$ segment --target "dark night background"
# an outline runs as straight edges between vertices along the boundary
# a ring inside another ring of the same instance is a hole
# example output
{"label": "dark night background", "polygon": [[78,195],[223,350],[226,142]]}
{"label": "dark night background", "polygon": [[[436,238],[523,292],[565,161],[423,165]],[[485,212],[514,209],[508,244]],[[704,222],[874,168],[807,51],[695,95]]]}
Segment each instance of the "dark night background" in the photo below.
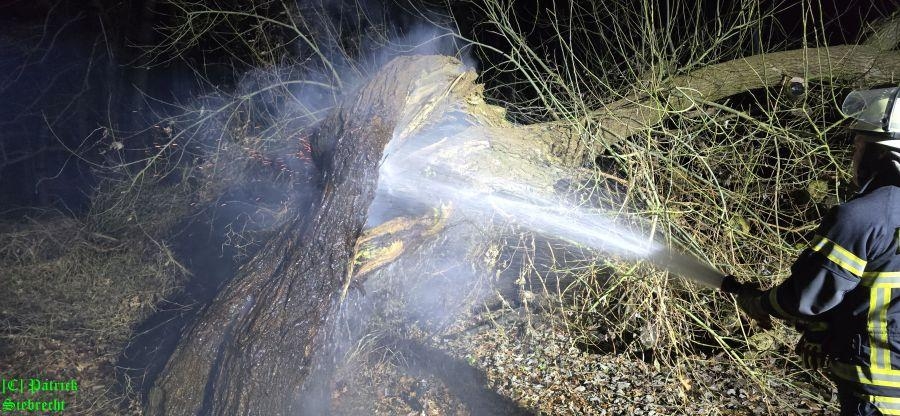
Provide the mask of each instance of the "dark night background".
{"label": "dark night background", "polygon": [[[213,86],[226,89],[250,68],[239,59],[202,43],[168,62],[148,62],[141,47],[160,41],[157,26],[168,24],[172,10],[164,2],[70,1],[29,0],[0,2],[0,119],[0,211],[13,216],[19,207],[51,207],[76,213],[84,209],[97,179],[91,165],[103,162],[97,144],[108,138],[110,130],[126,137],[153,126],[155,115],[151,110],[154,99],[178,102],[209,91]],[[823,25],[830,44],[855,42],[865,24],[895,8],[890,2],[828,1],[822,4]],[[749,52],[775,45],[792,48],[802,45],[802,7],[782,1],[777,8],[776,23],[758,44],[742,46]],[[491,98],[503,101],[526,100],[534,95],[525,87],[519,88],[508,72],[494,71],[491,62],[498,60],[496,53],[483,48],[473,50]],[[400,35],[417,25],[417,15],[427,8],[414,9],[406,4],[369,2],[364,6],[383,21],[342,23],[353,26],[347,33],[362,33],[367,25],[383,23]],[[474,38],[502,49],[505,45],[487,28],[479,24],[477,12],[469,4],[452,2],[449,6],[437,3],[427,6],[429,13],[439,17],[452,13],[464,37]],[[558,46],[544,41],[548,2],[516,1],[517,18],[534,23],[534,29],[526,33],[526,39],[549,57],[562,52]],[[696,12],[712,20],[720,13],[730,13],[709,5]],[[328,3],[335,17],[341,14],[342,6],[338,1]],[[564,19],[569,8],[563,3],[555,3]],[[193,71],[201,71],[208,82],[197,82]],[[358,50],[355,59],[366,60],[367,50]],[[597,22],[597,30],[602,33],[602,22]]]}

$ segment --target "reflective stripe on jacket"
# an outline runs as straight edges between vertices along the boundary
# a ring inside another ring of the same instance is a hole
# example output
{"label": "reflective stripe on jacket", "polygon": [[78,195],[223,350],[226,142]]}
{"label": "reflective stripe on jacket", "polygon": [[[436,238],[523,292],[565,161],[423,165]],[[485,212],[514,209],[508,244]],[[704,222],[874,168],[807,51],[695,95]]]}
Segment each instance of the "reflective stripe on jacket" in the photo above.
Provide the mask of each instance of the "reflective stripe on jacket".
{"label": "reflective stripe on jacket", "polygon": [[781,284],[769,290],[763,304],[773,315],[791,320],[828,325],[824,350],[838,360],[832,363],[831,372],[838,381],[850,384],[861,394],[883,397],[900,397],[900,288],[900,179],[895,175],[882,175],[869,182],[854,198],[835,208],[826,216],[815,237],[791,268],[791,276]]}

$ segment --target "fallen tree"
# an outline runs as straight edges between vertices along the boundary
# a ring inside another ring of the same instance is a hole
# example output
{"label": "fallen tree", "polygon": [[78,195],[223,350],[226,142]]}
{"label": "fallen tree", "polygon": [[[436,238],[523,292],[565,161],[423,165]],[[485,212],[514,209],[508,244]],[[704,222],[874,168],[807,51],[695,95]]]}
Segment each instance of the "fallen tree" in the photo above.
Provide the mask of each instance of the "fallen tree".
{"label": "fallen tree", "polygon": [[[494,237],[472,221],[461,221],[449,205],[437,214],[392,218],[362,233],[367,211],[375,195],[381,151],[393,136],[392,146],[400,147],[412,140],[414,151],[405,151],[406,158],[415,158],[416,152],[427,152],[429,164],[443,165],[448,173],[469,177],[472,172],[486,179],[482,185],[486,189],[507,186],[511,174],[532,192],[548,195],[558,181],[572,177],[573,169],[546,165],[546,157],[528,141],[539,136],[524,134],[510,135],[501,108],[485,105],[474,71],[467,71],[460,62],[450,57],[427,56],[396,58],[322,123],[312,141],[313,155],[321,171],[321,195],[306,212],[299,210],[212,303],[182,340],[150,394],[149,414],[285,414],[310,408],[300,393],[317,348],[322,346],[326,335],[322,330],[336,298],[345,294],[353,278],[361,279],[382,271],[386,280],[404,270],[427,275],[430,269],[421,260],[447,257],[446,246],[463,246],[463,240],[477,234],[481,241],[465,240],[470,252],[449,261],[460,261],[483,252]],[[448,118],[458,117],[466,127],[435,143],[423,142],[420,134]],[[488,270],[493,259],[489,255],[475,269]],[[407,166],[405,175],[416,175],[421,163]],[[450,237],[441,233],[450,223],[454,230]],[[396,263],[388,272],[384,265]]]}
{"label": "fallen tree", "polygon": [[[451,57],[402,57],[390,62],[356,93],[351,95],[318,127],[312,149],[321,173],[321,194],[307,210],[299,210],[213,302],[179,345],[151,394],[148,413],[171,415],[212,414],[289,414],[310,409],[304,403],[303,382],[310,373],[315,351],[324,344],[326,323],[337,300],[346,295],[354,279],[388,279],[415,273],[428,275],[422,264],[436,257],[448,238],[480,236],[467,242],[472,249],[465,256],[482,259],[472,268],[485,272],[495,268],[497,235],[471,222],[459,221],[460,213],[452,211],[452,202],[438,214],[390,218],[364,231],[368,213],[378,187],[378,173],[384,147],[408,150],[398,153],[403,168],[400,177],[419,176],[428,166],[442,166],[441,175],[455,175],[483,192],[507,191],[519,195],[557,197],[561,189],[582,179],[603,181],[626,189],[634,184],[623,178],[579,166],[592,152],[588,143],[609,144],[658,125],[667,117],[692,109],[723,110],[714,102],[747,90],[778,85],[788,76],[804,76],[808,79],[849,80],[878,83],[894,79],[900,56],[863,45],[783,52],[717,64],[671,79],[666,89],[657,95],[637,94],[613,103],[575,124],[558,122],[519,127],[507,121],[502,108],[485,104],[482,87],[476,83],[476,74]],[[834,72],[834,63],[848,59],[856,63]],[[443,196],[437,194],[430,202],[441,202]],[[454,128],[441,131],[451,119]],[[454,223],[452,235],[442,232]]]}

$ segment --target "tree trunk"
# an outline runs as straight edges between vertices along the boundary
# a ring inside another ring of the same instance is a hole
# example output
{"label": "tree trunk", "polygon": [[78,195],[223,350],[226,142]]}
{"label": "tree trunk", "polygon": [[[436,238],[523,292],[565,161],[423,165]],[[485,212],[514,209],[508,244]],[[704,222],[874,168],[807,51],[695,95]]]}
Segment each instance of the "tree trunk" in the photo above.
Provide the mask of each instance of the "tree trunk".
{"label": "tree trunk", "polygon": [[158,415],[229,414],[240,415],[253,414],[272,415],[300,413],[304,404],[300,388],[309,372],[313,353],[324,338],[322,328],[348,273],[356,244],[366,222],[368,207],[374,197],[382,151],[392,136],[398,120],[406,111],[408,94],[422,75],[433,74],[448,66],[460,66],[449,58],[426,59],[398,58],[389,63],[368,83],[348,99],[322,123],[314,141],[314,154],[322,172],[322,192],[308,210],[302,210],[276,234],[202,314],[195,326],[185,335],[150,394],[148,414]]}

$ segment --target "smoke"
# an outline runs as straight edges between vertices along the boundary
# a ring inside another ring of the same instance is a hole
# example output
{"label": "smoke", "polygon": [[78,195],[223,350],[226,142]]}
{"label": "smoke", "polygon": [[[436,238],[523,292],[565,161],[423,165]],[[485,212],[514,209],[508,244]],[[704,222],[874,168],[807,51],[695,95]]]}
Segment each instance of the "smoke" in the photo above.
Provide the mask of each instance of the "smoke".
{"label": "smoke", "polygon": [[[250,67],[221,73],[221,66],[192,67],[193,83],[206,92],[179,101],[146,95],[147,113],[141,114],[153,124],[138,134],[104,136],[90,151],[102,150],[110,168],[104,176],[131,179],[135,167],[149,167],[146,183],[152,181],[189,190],[191,211],[180,220],[175,241],[176,254],[192,272],[194,278],[174,300],[175,306],[160,305],[160,311],[139,327],[143,330],[123,355],[121,362],[149,390],[184,328],[189,326],[194,313],[184,313],[180,305],[189,304],[193,311],[202,310],[235,274],[237,264],[252,256],[261,245],[279,227],[304,215],[313,197],[320,192],[319,174],[312,160],[309,138],[312,129],[345,97],[366,81],[382,64],[399,55],[422,54],[442,54],[462,57],[456,34],[434,23],[419,24],[409,17],[399,18],[379,2],[303,2],[290,5],[291,20],[285,15],[272,16],[298,27],[310,42],[295,38],[286,45],[277,45],[278,35],[273,29],[270,43],[257,43],[256,55],[241,53],[242,42],[220,42],[218,52]],[[351,313],[361,316],[376,304],[361,302],[355,305],[336,305],[330,325],[350,325],[354,319],[336,319]],[[313,412],[327,407],[327,400],[314,394],[299,399]],[[323,357],[335,357],[350,344],[345,343],[316,353]],[[251,38],[253,31],[272,28],[252,25],[239,39]],[[198,33],[212,43],[217,33]],[[191,50],[183,50],[186,60],[192,59]],[[188,5],[206,10],[205,4]],[[161,195],[157,200],[167,199],[171,193]]]}
{"label": "smoke", "polygon": [[[233,89],[216,86],[215,71],[196,70],[197,83],[205,86],[211,92],[191,98],[185,103],[151,99],[149,112],[155,116],[153,127],[147,130],[149,138],[128,137],[107,147],[117,147],[106,153],[113,165],[154,164],[156,171],[194,187],[192,205],[218,210],[238,208],[237,222],[229,229],[229,237],[236,246],[256,245],[270,232],[294,217],[297,209],[304,209],[318,182],[309,142],[311,131],[346,96],[360,86],[387,61],[399,55],[422,54],[453,55],[471,63],[473,59],[461,51],[458,36],[422,11],[420,16],[405,15],[379,2],[299,1],[284,12],[297,14],[288,20],[283,14],[276,17],[297,27],[305,35],[290,42],[290,47],[281,46],[276,42],[258,43],[257,60],[241,59],[253,66],[236,77]],[[242,50],[225,43],[221,43],[223,49],[234,54]],[[283,56],[273,63],[266,56],[281,52]],[[176,25],[174,31],[187,29]]]}
{"label": "smoke", "polygon": [[[293,58],[276,65],[257,66],[244,73],[231,91],[219,91],[196,99],[189,105],[172,105],[171,109],[189,109],[162,123],[173,132],[163,145],[188,150],[197,165],[199,194],[211,198],[203,203],[219,213],[236,204],[242,213],[226,230],[227,245],[248,247],[247,253],[252,253],[270,232],[301,215],[319,189],[319,173],[312,162],[309,137],[316,124],[386,62],[400,55],[437,54],[455,56],[472,64],[472,59],[460,50],[455,33],[433,24],[406,24],[395,34],[380,33],[381,28],[393,26],[373,12],[362,26],[345,27],[346,20],[314,20],[307,16],[309,35],[317,44],[316,51],[298,41]],[[471,287],[478,282],[476,271],[459,267],[459,259],[464,259],[472,248],[465,245],[466,233],[455,233],[445,246],[430,248],[429,269],[447,268],[443,273],[415,282],[408,281],[403,274],[384,273],[389,279],[366,284],[362,289],[368,294],[360,298],[354,288],[347,302],[334,304],[325,333],[329,337],[315,353],[316,368],[307,380],[303,396],[296,398],[306,414],[328,413],[332,375],[374,327],[373,318],[385,316],[381,309],[387,304],[398,313],[389,317],[401,321],[395,328],[410,328],[412,323],[428,331],[439,332],[454,317],[467,308]],[[402,202],[390,207],[380,195],[375,209],[369,213],[371,218],[389,219],[406,212],[421,213],[425,205]],[[299,12],[330,16],[344,11],[330,2],[326,9],[300,4]],[[193,253],[178,253],[191,259]],[[348,46],[347,38],[356,42]]]}
{"label": "smoke", "polygon": [[[453,158],[434,158],[446,149],[464,148],[474,152],[488,152],[483,140],[462,134],[471,124],[465,120],[434,120],[436,125],[394,142],[386,150],[379,177],[379,192],[368,213],[369,229],[402,216],[412,218],[428,218],[441,225],[440,237],[428,238],[419,246],[406,247],[403,256],[352,287],[346,301],[334,303],[322,349],[316,350],[314,372],[308,377],[304,395],[297,398],[307,415],[328,412],[334,373],[363,363],[354,360],[364,348],[397,339],[427,340],[441,334],[493,293],[488,238],[498,224],[508,223],[585,247],[635,259],[645,258],[659,249],[650,239],[620,224],[596,209],[584,208],[532,190],[527,180],[520,182],[477,176],[460,168]],[[328,35],[339,33],[331,23],[323,22],[319,35],[321,50],[296,52],[298,56],[317,56],[315,63],[292,62],[255,68],[243,74],[234,91],[197,99],[189,112],[170,119],[173,132],[164,138],[164,146],[187,148],[200,167],[203,193],[215,199],[215,205],[240,204],[247,212],[229,244],[252,244],[263,239],[252,232],[265,233],[296,217],[319,185],[309,149],[308,134],[312,127],[380,65],[398,55],[415,54],[457,55],[471,66],[475,62],[459,47],[456,34],[434,25],[412,25],[397,38],[369,37],[359,49],[372,49],[352,59],[347,47]],[[398,135],[408,126],[400,125],[395,131]],[[416,368],[413,373],[427,372],[428,368]]]}
{"label": "smoke", "polygon": [[[678,254],[655,241],[637,224],[625,225],[599,208],[578,205],[552,192],[535,190],[535,179],[525,176],[516,180],[489,174],[490,169],[479,169],[476,161],[493,164],[491,144],[463,112],[447,111],[441,120],[429,120],[426,126],[410,135],[404,122],[395,127],[395,138],[385,150],[379,173],[378,193],[369,210],[367,228],[372,229],[401,217],[430,221],[438,231],[430,236],[394,237],[396,242],[408,244],[400,257],[366,278],[361,287],[338,306],[331,328],[332,338],[317,358],[317,371],[309,380],[330,380],[340,368],[368,365],[359,361],[359,345],[370,339],[370,348],[400,350],[393,340],[412,340],[424,343],[433,342],[468,315],[494,293],[490,246],[499,229],[507,224],[551,238],[565,241],[603,256],[612,256],[632,260],[648,260],[659,266],[700,277],[712,286],[720,274],[690,257]],[[318,393],[305,398],[306,413],[317,414],[327,410],[328,386],[319,385],[307,388]],[[532,166],[523,155],[506,155],[510,166]],[[419,374],[428,371],[414,361],[404,363],[407,372]],[[410,102],[420,101],[421,91],[410,91]]]}

